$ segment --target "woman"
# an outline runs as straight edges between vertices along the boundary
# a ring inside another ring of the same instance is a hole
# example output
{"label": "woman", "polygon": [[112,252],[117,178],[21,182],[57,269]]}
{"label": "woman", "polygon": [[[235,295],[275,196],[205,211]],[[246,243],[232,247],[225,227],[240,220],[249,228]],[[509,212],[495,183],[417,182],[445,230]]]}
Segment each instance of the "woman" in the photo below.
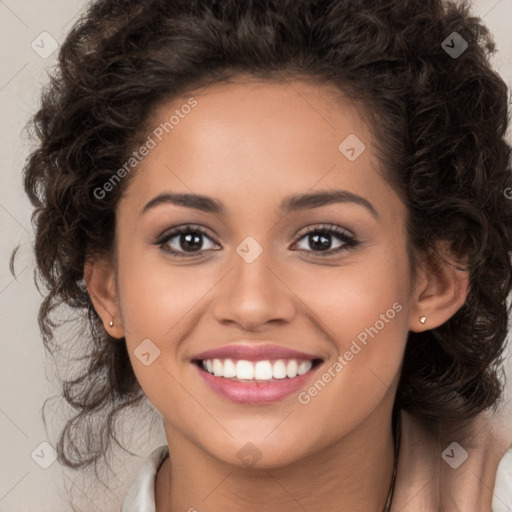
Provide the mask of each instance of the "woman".
{"label": "woman", "polygon": [[[98,461],[114,433],[113,420],[121,410],[147,399],[162,416],[168,444],[152,452],[125,495],[122,512],[348,510],[352,511],[511,510],[511,431],[499,423],[495,414],[502,392],[501,369],[507,329],[507,297],[511,284],[512,221],[510,148],[504,137],[507,126],[507,87],[487,62],[494,48],[491,36],[465,4],[399,1],[368,5],[358,0],[204,0],[101,0],[93,3],[62,45],[59,68],[34,119],[41,140],[25,167],[25,188],[35,208],[37,272],[47,291],[39,316],[45,343],[52,350],[54,308],[66,304],[87,314],[91,328],[89,360],[75,380],[64,382],[64,396],[78,411],[63,432],[57,448],[61,462],[76,469]],[[106,414],[105,429],[91,428],[90,418]]]}

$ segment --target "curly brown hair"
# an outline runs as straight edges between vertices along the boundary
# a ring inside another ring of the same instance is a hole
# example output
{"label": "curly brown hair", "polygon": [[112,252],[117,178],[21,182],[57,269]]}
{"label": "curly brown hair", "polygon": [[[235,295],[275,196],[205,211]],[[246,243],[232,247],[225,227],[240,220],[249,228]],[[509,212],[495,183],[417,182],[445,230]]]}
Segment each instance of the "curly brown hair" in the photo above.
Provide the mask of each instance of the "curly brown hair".
{"label": "curly brown hair", "polygon": [[[83,283],[84,262],[95,255],[111,255],[114,248],[116,206],[133,173],[99,200],[94,192],[111,179],[146,133],[151,112],[163,102],[198,87],[227,80],[240,74],[274,80],[303,76],[335,85],[365,107],[362,111],[374,133],[386,178],[403,199],[408,211],[407,233],[413,272],[419,253],[442,258],[439,242],[447,241],[456,257],[456,266],[469,270],[470,288],[465,303],[449,320],[436,329],[409,333],[395,405],[412,413],[431,428],[463,424],[484,410],[496,406],[502,393],[502,363],[508,323],[507,296],[511,286],[512,204],[505,193],[512,188],[510,150],[505,138],[508,122],[508,91],[503,79],[492,69],[488,58],[496,51],[491,34],[465,2],[395,0],[369,3],[361,0],[100,0],[93,2],[68,35],[60,50],[59,64],[42,96],[42,103],[32,122],[39,140],[24,169],[24,187],[34,206],[36,279],[46,290],[38,318],[46,349],[57,351],[55,309],[64,304],[77,310],[87,321],[91,333],[80,343],[88,343],[88,358],[75,378],[63,381],[63,397],[77,411],[62,430],[57,448],[60,461],[71,468],[84,467],[97,460],[115,436],[114,420],[124,407],[137,404],[145,397],[132,369],[125,344],[108,336]],[[459,56],[450,55],[443,42],[455,37],[461,37],[468,46]],[[103,416],[103,428],[93,427],[90,419]]]}

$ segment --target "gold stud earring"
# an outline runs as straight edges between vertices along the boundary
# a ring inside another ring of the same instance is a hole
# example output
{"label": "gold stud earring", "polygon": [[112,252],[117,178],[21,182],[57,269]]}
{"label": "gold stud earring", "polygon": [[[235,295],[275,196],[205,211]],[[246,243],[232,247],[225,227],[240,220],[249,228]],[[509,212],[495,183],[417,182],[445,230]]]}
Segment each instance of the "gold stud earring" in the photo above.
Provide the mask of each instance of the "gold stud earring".
{"label": "gold stud earring", "polygon": [[109,326],[112,328],[114,325],[114,321],[112,320],[109,322]]}
{"label": "gold stud earring", "polygon": [[420,317],[420,322],[423,324],[427,323],[426,322],[426,318],[427,317],[424,316]]}

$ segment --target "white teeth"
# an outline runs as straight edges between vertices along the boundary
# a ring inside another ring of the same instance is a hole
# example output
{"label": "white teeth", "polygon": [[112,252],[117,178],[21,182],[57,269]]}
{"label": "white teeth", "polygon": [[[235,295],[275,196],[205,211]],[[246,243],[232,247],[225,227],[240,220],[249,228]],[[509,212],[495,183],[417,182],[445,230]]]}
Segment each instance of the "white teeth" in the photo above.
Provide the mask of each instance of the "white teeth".
{"label": "white teeth", "polygon": [[295,359],[285,360],[280,359],[272,362],[268,360],[264,360],[255,362],[244,360],[235,361],[231,359],[202,360],[202,365],[203,369],[217,377],[231,378],[235,378],[239,380],[247,380],[268,381],[278,379],[293,378],[304,374],[312,369],[313,361],[309,360],[299,362]]}
{"label": "white teeth", "polygon": [[227,378],[231,378],[236,377],[237,373],[237,371],[235,363],[230,359],[226,359],[224,362],[223,371],[223,377]]}
{"label": "white teeth", "polygon": [[292,378],[297,376],[298,364],[296,360],[290,360],[287,365],[286,369],[286,373],[288,378]]}
{"label": "white teeth", "polygon": [[299,364],[297,372],[298,375],[302,375],[308,372],[312,367],[312,362],[310,361],[303,361]]}
{"label": "white teeth", "polygon": [[258,361],[254,367],[254,376],[256,380],[268,380],[272,379],[273,374],[271,365],[269,361]]}
{"label": "white teeth", "polygon": [[236,365],[236,375],[237,379],[254,379],[254,368],[253,364],[249,361],[239,360]]}
{"label": "white teeth", "polygon": [[223,374],[223,365],[222,361],[218,359],[214,359],[213,362],[213,374],[216,376],[222,376]]}
{"label": "white teeth", "polygon": [[278,360],[274,363],[272,373],[274,378],[279,379],[281,379],[286,378],[287,374],[286,370],[286,366],[283,360]]}

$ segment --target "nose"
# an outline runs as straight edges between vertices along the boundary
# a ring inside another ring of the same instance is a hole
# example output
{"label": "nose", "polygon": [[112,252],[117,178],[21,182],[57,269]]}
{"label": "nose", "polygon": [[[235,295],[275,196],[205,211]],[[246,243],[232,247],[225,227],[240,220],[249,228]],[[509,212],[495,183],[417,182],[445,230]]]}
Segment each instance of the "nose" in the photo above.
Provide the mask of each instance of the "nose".
{"label": "nose", "polygon": [[233,259],[233,267],[219,284],[218,293],[213,308],[214,317],[222,324],[236,324],[245,331],[262,331],[270,324],[284,324],[290,322],[296,313],[300,302],[299,298],[295,295],[282,270],[282,266],[270,257],[270,251],[263,251],[251,264],[235,253]]}

